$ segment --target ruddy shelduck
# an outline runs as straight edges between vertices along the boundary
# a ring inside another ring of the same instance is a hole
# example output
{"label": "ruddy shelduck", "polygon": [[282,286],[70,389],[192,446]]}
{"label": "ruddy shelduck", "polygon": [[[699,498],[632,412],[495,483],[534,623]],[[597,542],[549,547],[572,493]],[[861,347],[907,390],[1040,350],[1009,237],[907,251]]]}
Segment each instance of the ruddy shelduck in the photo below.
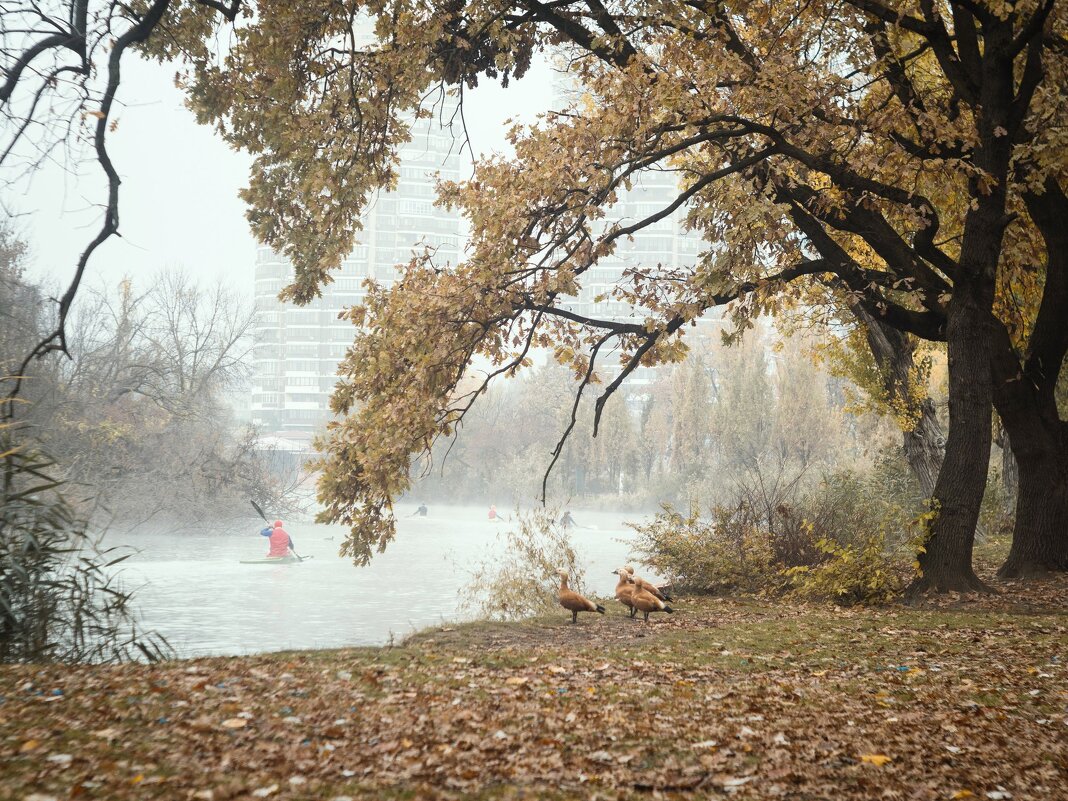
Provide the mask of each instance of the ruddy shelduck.
{"label": "ruddy shelduck", "polygon": [[561,606],[572,613],[572,624],[577,623],[577,616],[579,612],[596,612],[602,614],[606,611],[604,607],[591,601],[568,587],[568,573],[559,569],[560,584],[558,592],[558,599]]}
{"label": "ruddy shelduck", "polygon": [[633,566],[627,565],[624,569],[630,575],[633,582],[638,588],[643,589],[662,601],[669,602],[673,600],[671,596],[661,588],[642,578],[636,575]]}
{"label": "ruddy shelduck", "polygon": [[617,575],[619,579],[615,589],[615,596],[618,601],[630,609],[629,616],[634,619],[637,611],[633,601],[633,594],[637,589],[628,572],[623,567],[611,572]]}
{"label": "ruddy shelduck", "polygon": [[671,614],[675,611],[663,601],[641,587],[635,586],[635,589],[631,596],[632,603],[637,610],[643,613],[645,623],[648,623],[649,613],[656,612],[662,611]]}

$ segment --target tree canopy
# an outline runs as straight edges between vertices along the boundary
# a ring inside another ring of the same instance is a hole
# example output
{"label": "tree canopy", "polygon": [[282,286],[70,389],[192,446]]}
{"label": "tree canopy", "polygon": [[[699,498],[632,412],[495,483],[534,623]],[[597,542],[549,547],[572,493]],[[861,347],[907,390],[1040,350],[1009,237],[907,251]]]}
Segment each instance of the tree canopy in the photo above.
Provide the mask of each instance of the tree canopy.
{"label": "tree canopy", "polygon": [[[156,33],[142,46],[157,58],[185,57],[191,67],[185,79],[197,115],[256,158],[245,198],[254,232],[293,260],[297,275],[283,297],[305,303],[319,292],[358,236],[359,215],[373,192],[395,180],[398,144],[408,137],[412,118],[433,114],[441,92],[463,93],[485,79],[507,82],[523,75],[536,53],[551,52],[565,60],[568,79],[582,89],[575,102],[510,131],[516,154],[478,161],[472,179],[440,186],[440,202],[460,209],[471,221],[471,247],[459,265],[439,264],[430,252],[411,261],[392,290],[372,289],[365,306],[349,313],[358,331],[332,405],[340,417],[323,443],[322,518],[353,527],[343,551],[362,562],[394,536],[389,504],[408,487],[410,459],[454,432],[484,386],[464,382],[466,367],[476,355],[494,360],[497,375],[520,369],[532,347],[549,347],[574,370],[581,393],[597,385],[597,411],[635,367],[679,359],[686,327],[711,306],[727,304],[739,329],[757,316],[825,296],[896,330],[947,344],[950,369],[950,429],[934,495],[935,515],[921,562],[930,585],[975,588],[969,560],[990,443],[990,408],[996,402],[1021,463],[1021,489],[1015,570],[1038,566],[1068,567],[1068,471],[1065,426],[1052,399],[1068,342],[1068,277],[1060,226],[1066,199],[1065,4],[1056,0],[827,0],[815,3],[561,0],[288,3],[271,1],[224,6],[210,2],[156,3]],[[697,263],[642,265],[626,271],[609,294],[643,311],[635,322],[584,317],[567,308],[587,272],[623,240],[683,207],[710,244]],[[612,210],[619,193],[653,169],[674,172],[680,189],[672,202],[640,219],[620,219]],[[1056,513],[1044,516],[1024,498],[1053,497]],[[210,33],[220,23],[231,27],[222,54]]]}
{"label": "tree canopy", "polygon": [[[619,4],[559,2],[302,5],[260,3],[222,62],[197,61],[190,92],[202,118],[257,156],[247,200],[256,233],[291,256],[298,276],[286,296],[299,301],[311,298],[353,244],[359,212],[372,189],[392,181],[396,144],[407,136],[406,115],[431,113],[433,91],[522,75],[535,51],[555,49],[568,58],[568,74],[583,90],[578,102],[510,132],[516,156],[483,159],[471,180],[441,186],[441,201],[460,208],[472,222],[468,257],[456,266],[415,258],[391,292],[376,290],[351,319],[365,329],[344,362],[333,408],[344,416],[327,437],[322,492],[327,518],[354,526],[346,550],[359,560],[392,537],[389,501],[406,488],[410,456],[453,431],[478,393],[457,391],[470,358],[487,355],[505,372],[518,368],[530,347],[553,347],[586,387],[609,357],[622,367],[600,392],[605,399],[635,366],[679,358],[683,328],[710,307],[729,302],[738,325],[804,297],[804,285],[819,282],[888,324],[928,339],[949,339],[951,362],[968,371],[971,388],[952,387],[949,469],[982,484],[968,460],[987,443],[993,338],[966,345],[993,312],[1015,347],[1030,340],[1043,281],[1044,246],[1032,207],[1060,195],[1064,180],[1064,7],[1051,0],[1013,4],[909,2],[723,3],[653,1]],[[565,308],[587,270],[625,238],[683,206],[710,246],[697,263],[648,265],[627,272],[611,294],[644,310],[644,322],[581,319]],[[613,201],[644,169],[675,171],[680,190],[672,203],[640,220],[613,219]],[[967,498],[948,483],[935,488],[947,526],[974,530]],[[378,40],[361,44],[353,30],[372,25]]]}

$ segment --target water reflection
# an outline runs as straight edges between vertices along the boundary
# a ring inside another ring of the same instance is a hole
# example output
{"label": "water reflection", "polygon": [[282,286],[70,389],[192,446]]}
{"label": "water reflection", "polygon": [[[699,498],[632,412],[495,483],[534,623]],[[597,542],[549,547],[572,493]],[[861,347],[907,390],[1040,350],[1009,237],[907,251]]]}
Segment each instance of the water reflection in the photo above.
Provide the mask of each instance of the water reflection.
{"label": "water reflection", "polygon": [[[162,633],[182,656],[381,644],[422,628],[462,618],[457,590],[469,579],[469,570],[498,547],[497,537],[509,524],[486,521],[486,508],[431,507],[429,518],[405,518],[411,510],[399,509],[398,539],[367,568],[357,568],[336,553],[344,531],[340,527],[305,524],[286,524],[300,554],[311,558],[298,565],[242,565],[239,560],[260,558],[268,549],[255,521],[249,521],[246,536],[200,536],[186,532],[131,536],[125,541],[141,551],[127,563],[125,578],[130,585],[139,586],[138,599],[146,627]],[[632,532],[622,524],[641,515],[575,512],[582,528],[573,530],[573,539],[587,572],[587,584],[596,591],[610,595],[616,579],[609,572],[625,561]]]}

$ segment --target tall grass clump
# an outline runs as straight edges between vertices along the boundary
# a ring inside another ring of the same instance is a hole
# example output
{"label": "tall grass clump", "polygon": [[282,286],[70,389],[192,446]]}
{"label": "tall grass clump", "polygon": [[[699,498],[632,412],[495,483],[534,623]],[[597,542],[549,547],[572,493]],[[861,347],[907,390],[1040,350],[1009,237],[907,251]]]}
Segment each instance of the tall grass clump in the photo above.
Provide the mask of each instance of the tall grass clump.
{"label": "tall grass clump", "polygon": [[104,546],[90,532],[61,493],[62,485],[53,475],[54,464],[27,443],[17,441],[12,423],[0,423],[0,467],[3,471],[0,487],[0,662],[68,663],[125,661],[138,658],[154,661],[166,656],[170,649],[162,637],[141,630],[130,597],[114,572],[115,566],[130,555]]}

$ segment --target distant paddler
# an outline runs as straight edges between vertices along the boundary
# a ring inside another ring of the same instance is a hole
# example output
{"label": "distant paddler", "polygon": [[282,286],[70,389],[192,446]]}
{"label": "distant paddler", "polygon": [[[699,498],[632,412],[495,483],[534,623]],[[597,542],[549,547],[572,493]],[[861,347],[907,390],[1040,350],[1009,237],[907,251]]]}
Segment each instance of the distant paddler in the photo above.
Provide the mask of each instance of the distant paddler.
{"label": "distant paddler", "polygon": [[261,536],[268,537],[270,545],[269,552],[265,558],[264,562],[285,561],[290,559],[290,552],[293,558],[300,562],[306,559],[296,552],[292,539],[284,529],[282,520],[275,520],[273,525],[270,524],[269,519],[263,509],[253,500],[249,500],[252,506],[268,526],[260,531]]}
{"label": "distant paddler", "polygon": [[293,541],[289,534],[285,531],[281,520],[275,520],[273,526],[264,527],[260,532],[261,536],[269,537],[269,551],[265,558],[274,559],[286,558],[291,555],[296,558],[301,558],[295,553]]}
{"label": "distant paddler", "polygon": [[569,510],[565,510],[559,521],[560,528],[569,529],[573,528],[578,529],[585,529],[594,530],[598,529],[598,526],[590,524],[586,525],[579,525]]}

